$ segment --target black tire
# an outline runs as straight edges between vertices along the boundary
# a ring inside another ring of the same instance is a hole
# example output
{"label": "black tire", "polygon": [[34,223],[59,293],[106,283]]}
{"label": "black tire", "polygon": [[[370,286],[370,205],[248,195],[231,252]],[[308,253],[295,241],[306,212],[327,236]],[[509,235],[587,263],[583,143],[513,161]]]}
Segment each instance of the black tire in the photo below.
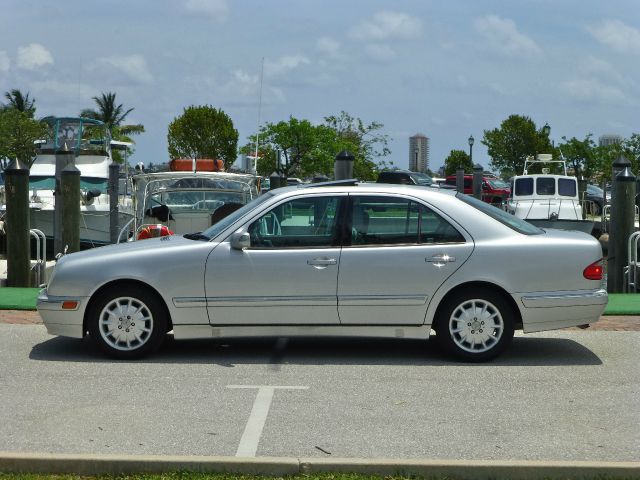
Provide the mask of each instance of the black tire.
{"label": "black tire", "polygon": [[113,359],[138,359],[148,355],[158,349],[162,343],[168,326],[166,311],[160,299],[152,292],[142,287],[134,285],[112,286],[100,293],[100,297],[93,302],[88,310],[87,325],[90,336],[102,351]]}
{"label": "black tire", "polygon": [[[437,342],[446,352],[461,360],[469,362],[480,362],[487,361],[496,357],[506,349],[512,340],[514,332],[514,312],[503,296],[491,290],[484,288],[476,288],[469,291],[462,291],[455,293],[446,299],[439,312],[435,327]],[[495,322],[489,325],[489,321]]]}

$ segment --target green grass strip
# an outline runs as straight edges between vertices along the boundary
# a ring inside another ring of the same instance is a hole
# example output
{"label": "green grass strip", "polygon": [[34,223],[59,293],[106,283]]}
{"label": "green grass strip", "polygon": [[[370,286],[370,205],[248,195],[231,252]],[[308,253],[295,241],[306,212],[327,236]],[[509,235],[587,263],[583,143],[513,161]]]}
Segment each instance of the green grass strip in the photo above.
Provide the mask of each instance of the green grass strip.
{"label": "green grass strip", "polygon": [[38,288],[1,287],[0,290],[0,310],[36,310],[36,301],[40,289]]}

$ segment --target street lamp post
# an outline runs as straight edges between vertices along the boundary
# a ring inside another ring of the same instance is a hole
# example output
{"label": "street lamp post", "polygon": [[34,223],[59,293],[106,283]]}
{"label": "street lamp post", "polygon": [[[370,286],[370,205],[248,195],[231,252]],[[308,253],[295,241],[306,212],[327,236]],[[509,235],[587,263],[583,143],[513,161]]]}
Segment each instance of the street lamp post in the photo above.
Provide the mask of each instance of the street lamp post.
{"label": "street lamp post", "polygon": [[473,164],[472,159],[472,150],[474,142],[474,138],[471,134],[469,138],[468,137],[468,142],[470,149],[470,159],[472,164]]}

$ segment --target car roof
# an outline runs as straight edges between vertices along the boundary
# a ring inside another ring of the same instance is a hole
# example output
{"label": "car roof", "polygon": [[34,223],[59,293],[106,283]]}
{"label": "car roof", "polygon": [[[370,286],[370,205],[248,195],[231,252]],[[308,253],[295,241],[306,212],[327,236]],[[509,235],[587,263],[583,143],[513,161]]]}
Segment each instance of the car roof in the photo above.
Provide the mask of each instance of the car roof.
{"label": "car roof", "polygon": [[310,193],[321,192],[350,193],[368,194],[379,193],[392,194],[394,193],[425,197],[433,195],[442,195],[455,196],[458,191],[447,189],[439,189],[436,184],[429,186],[362,182],[351,179],[345,180],[283,187],[273,191],[275,194],[302,191]]}

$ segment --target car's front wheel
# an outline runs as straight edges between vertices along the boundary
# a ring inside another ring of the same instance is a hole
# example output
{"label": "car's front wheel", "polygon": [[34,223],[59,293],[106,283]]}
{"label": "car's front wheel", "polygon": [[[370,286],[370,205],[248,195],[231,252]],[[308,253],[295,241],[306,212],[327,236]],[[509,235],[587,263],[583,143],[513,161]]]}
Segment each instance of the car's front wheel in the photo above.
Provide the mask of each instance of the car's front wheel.
{"label": "car's front wheel", "polygon": [[439,344],[447,351],[459,359],[478,362],[490,360],[504,351],[512,340],[514,332],[514,322],[512,309],[502,296],[488,289],[475,289],[469,292],[460,292],[447,299],[440,310],[436,325],[436,337]]}
{"label": "car's front wheel", "polygon": [[88,328],[90,336],[107,355],[119,359],[134,359],[143,357],[156,350],[162,342],[167,330],[167,319],[165,310],[157,296],[145,289],[138,286],[127,285],[122,287],[114,286],[101,293],[99,299],[92,304],[88,313]]}

